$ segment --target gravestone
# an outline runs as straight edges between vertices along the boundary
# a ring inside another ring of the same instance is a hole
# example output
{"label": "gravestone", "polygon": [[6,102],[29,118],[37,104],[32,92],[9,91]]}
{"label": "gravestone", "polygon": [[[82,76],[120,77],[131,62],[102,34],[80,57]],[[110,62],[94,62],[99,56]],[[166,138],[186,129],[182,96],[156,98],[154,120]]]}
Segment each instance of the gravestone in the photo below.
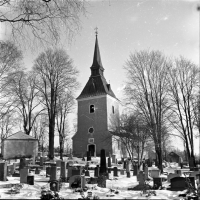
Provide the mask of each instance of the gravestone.
{"label": "gravestone", "polygon": [[118,164],[118,160],[116,158],[116,164]]}
{"label": "gravestone", "polygon": [[112,155],[112,163],[116,163],[116,155]]}
{"label": "gravestone", "polygon": [[153,185],[154,189],[158,189],[158,188],[162,187],[162,178],[160,177],[156,178],[153,178]]}
{"label": "gravestone", "polygon": [[107,177],[103,175],[100,175],[97,179],[97,186],[102,188],[106,188],[106,181]]}
{"label": "gravestone", "polygon": [[7,175],[7,162],[0,162],[0,181],[6,181],[7,177],[6,179]]}
{"label": "gravestone", "polygon": [[40,166],[43,166],[45,161],[45,157],[40,157]]}
{"label": "gravestone", "polygon": [[108,167],[111,167],[111,159],[112,158],[108,157]]}
{"label": "gravestone", "polygon": [[10,165],[7,165],[7,176],[12,176],[14,173],[14,167],[11,163]]}
{"label": "gravestone", "polygon": [[123,169],[126,169],[126,159],[123,164]]}
{"label": "gravestone", "polygon": [[50,181],[58,180],[57,179],[57,168],[56,164],[51,164],[50,173]]}
{"label": "gravestone", "polygon": [[66,178],[66,162],[65,161],[61,161],[60,175],[63,179]]}
{"label": "gravestone", "polygon": [[169,183],[171,179],[176,177],[180,177],[180,175],[179,174],[169,173],[167,179]]}
{"label": "gravestone", "polygon": [[28,169],[29,168],[24,168],[20,169],[20,183],[27,183]]}
{"label": "gravestone", "polygon": [[117,176],[118,178],[118,171],[117,167],[114,167],[114,176]]}
{"label": "gravestone", "polygon": [[175,178],[171,178],[170,183],[171,181],[171,190],[178,191],[180,191],[186,189],[186,185],[185,178],[183,177],[173,177]]}
{"label": "gravestone", "polygon": [[74,187],[79,188],[77,187],[81,187],[81,176],[79,175],[74,175],[76,176],[71,176],[69,179],[69,188]]}
{"label": "gravestone", "polygon": [[145,177],[146,181],[149,177],[149,174],[148,167],[147,164],[144,168]]}
{"label": "gravestone", "polygon": [[62,160],[56,160],[56,165],[57,167],[61,167],[61,164]]}
{"label": "gravestone", "polygon": [[67,174],[67,178],[70,178],[72,175],[72,168],[71,165],[68,169]]}
{"label": "gravestone", "polygon": [[86,170],[85,172],[85,176],[90,176],[90,174],[89,170]]}
{"label": "gravestone", "polygon": [[154,178],[158,178],[160,175],[160,170],[158,169],[151,169],[151,173],[150,171],[151,175],[151,177]]}
{"label": "gravestone", "polygon": [[34,175],[32,174],[28,174],[27,179],[27,184],[30,185],[34,185]]}
{"label": "gravestone", "polygon": [[143,171],[140,171],[137,176],[137,179],[139,183],[139,185],[144,185],[145,181],[145,175]]}
{"label": "gravestone", "polygon": [[86,180],[84,175],[81,175],[81,187],[82,189],[85,188]]}
{"label": "gravestone", "polygon": [[37,167],[36,166],[35,174],[40,174],[40,172],[41,170]]}
{"label": "gravestone", "polygon": [[122,168],[120,171],[121,176],[122,175],[124,175],[124,170]]}
{"label": "gravestone", "polygon": [[25,164],[27,163],[25,158],[20,158],[19,170],[24,168],[28,165]]}
{"label": "gravestone", "polygon": [[99,177],[99,167],[95,167],[94,173],[94,177]]}
{"label": "gravestone", "polygon": [[46,167],[46,177],[49,177],[50,175],[50,173],[51,167]]}
{"label": "gravestone", "polygon": [[127,178],[130,178],[130,172],[126,172],[127,176]]}
{"label": "gravestone", "polygon": [[126,172],[130,172],[129,160],[127,160],[126,163]]}
{"label": "gravestone", "polygon": [[100,175],[106,173],[107,172],[106,163],[106,156],[105,149],[103,149],[101,150],[100,159],[100,172],[99,170]]}
{"label": "gravestone", "polygon": [[136,176],[138,175],[138,167],[139,166],[135,165],[133,167],[133,175]]}
{"label": "gravestone", "polygon": [[72,176],[77,175],[81,175],[81,170],[73,167],[72,170]]}
{"label": "gravestone", "polygon": [[87,161],[91,161],[91,158],[90,151],[87,151]]}

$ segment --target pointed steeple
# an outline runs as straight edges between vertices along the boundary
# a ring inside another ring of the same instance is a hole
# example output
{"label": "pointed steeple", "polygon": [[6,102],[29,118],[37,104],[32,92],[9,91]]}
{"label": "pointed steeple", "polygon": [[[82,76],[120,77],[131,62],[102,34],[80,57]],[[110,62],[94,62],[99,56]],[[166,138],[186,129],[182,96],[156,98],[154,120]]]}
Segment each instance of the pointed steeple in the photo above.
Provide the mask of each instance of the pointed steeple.
{"label": "pointed steeple", "polygon": [[101,75],[103,76],[103,72],[104,70],[101,60],[100,52],[99,48],[97,34],[98,36],[97,27],[96,30],[96,38],[94,52],[93,63],[91,67],[91,74],[92,76]]}

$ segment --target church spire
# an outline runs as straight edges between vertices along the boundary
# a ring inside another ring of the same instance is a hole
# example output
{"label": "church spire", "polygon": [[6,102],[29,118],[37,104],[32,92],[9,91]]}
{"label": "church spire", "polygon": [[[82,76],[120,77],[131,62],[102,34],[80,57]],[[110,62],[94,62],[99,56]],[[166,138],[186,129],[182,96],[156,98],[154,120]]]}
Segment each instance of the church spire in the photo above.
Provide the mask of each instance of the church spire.
{"label": "church spire", "polygon": [[103,68],[101,60],[100,52],[98,42],[98,32],[96,27],[95,29],[96,39],[95,44],[94,55],[93,59],[93,63],[91,67],[91,71],[92,75],[103,75],[104,68]]}

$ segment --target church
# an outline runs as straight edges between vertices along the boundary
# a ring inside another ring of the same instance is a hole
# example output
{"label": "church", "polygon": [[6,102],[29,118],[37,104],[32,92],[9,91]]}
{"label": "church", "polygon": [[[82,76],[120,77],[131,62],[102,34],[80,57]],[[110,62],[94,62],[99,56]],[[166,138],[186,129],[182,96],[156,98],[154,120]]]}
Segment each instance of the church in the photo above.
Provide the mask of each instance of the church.
{"label": "church", "polygon": [[119,119],[119,101],[112,90],[111,85],[107,83],[107,82],[104,76],[104,68],[102,64],[98,42],[97,31],[94,51],[93,62],[91,68],[91,74],[88,81],[83,89],[81,93],[77,98],[78,105],[77,122],[77,131],[72,139],[73,149],[73,155],[79,157],[86,156],[88,150],[91,156],[100,156],[101,149],[105,149],[106,155],[107,157],[109,154],[120,154],[119,142],[115,141],[109,129],[110,126],[112,125],[113,119]]}

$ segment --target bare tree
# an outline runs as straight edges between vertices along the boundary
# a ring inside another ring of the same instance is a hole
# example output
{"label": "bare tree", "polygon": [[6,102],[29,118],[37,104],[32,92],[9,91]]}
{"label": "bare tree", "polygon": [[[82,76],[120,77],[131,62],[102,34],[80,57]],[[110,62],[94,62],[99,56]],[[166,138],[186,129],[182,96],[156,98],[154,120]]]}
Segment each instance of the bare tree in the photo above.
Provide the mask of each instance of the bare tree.
{"label": "bare tree", "polygon": [[58,99],[61,94],[65,92],[69,93],[77,88],[77,83],[76,79],[77,75],[77,71],[73,65],[72,61],[69,57],[64,50],[58,49],[52,50],[54,49],[48,49],[48,50],[40,54],[36,60],[33,69],[37,75],[37,82],[36,86],[40,93],[40,98],[44,105],[47,111],[49,120],[49,158],[52,159],[54,158],[54,141],[55,121],[58,108]]}
{"label": "bare tree", "polygon": [[2,140],[6,138],[11,134],[12,134],[13,131],[15,127],[16,123],[16,113],[12,112],[13,113],[9,112],[11,113],[5,112],[7,113],[1,113],[1,117],[2,116],[0,120],[0,145],[1,147]]}
{"label": "bare tree", "polygon": [[34,123],[37,117],[44,109],[40,108],[39,109],[40,103],[41,102],[36,100],[37,96],[39,92],[36,88],[35,81],[35,75],[31,72],[19,71],[17,71],[13,73],[10,73],[7,79],[8,91],[10,95],[10,99],[12,99],[13,104],[17,109],[20,115],[23,119],[23,126],[24,132],[28,135],[29,135],[32,129]]}
{"label": "bare tree", "polygon": [[9,0],[0,0],[0,22],[4,23],[13,40],[19,44],[25,44],[28,48],[32,43],[35,47],[37,43],[38,44],[57,44],[62,36],[68,38],[78,31],[80,27],[80,15],[85,13],[85,2],[80,0],[23,0],[15,0],[17,1]]}
{"label": "bare tree", "polygon": [[67,118],[69,113],[71,112],[74,104],[74,98],[72,94],[70,93],[63,93],[65,94],[61,94],[58,98],[58,104],[56,120],[57,122],[57,129],[59,134],[60,152],[60,159],[63,159],[64,145],[66,139],[69,134],[69,130]]}
{"label": "bare tree", "polygon": [[171,119],[171,122],[176,130],[179,132],[184,139],[185,142],[187,155],[190,162],[190,167],[195,167],[194,148],[194,134],[195,116],[194,99],[198,91],[198,82],[199,72],[197,66],[190,61],[182,57],[178,58],[180,59],[175,59],[172,63],[171,70],[169,76],[169,93],[171,104],[172,104],[171,109],[175,117],[173,121]]}
{"label": "bare tree", "polygon": [[121,116],[119,120],[113,121],[112,122],[112,127],[110,127],[111,132],[114,139],[115,140],[120,144],[119,146],[127,152],[130,159],[133,165],[134,165],[134,160],[137,155],[138,165],[139,168],[141,166],[144,155],[145,148],[147,147],[148,135],[148,128],[143,120],[140,115],[136,112],[135,112],[130,115],[124,114]]}
{"label": "bare tree", "polygon": [[163,170],[162,163],[162,127],[165,121],[165,117],[168,110],[167,105],[167,100],[166,96],[167,92],[167,80],[168,68],[165,56],[161,52],[157,51],[140,51],[130,55],[130,57],[126,64],[125,69],[127,73],[127,79],[128,77],[127,85],[125,89],[125,92],[127,99],[128,104],[133,105],[137,108],[140,113],[144,117],[145,121],[149,128],[149,133],[153,141],[154,141],[155,149],[158,159],[158,166],[162,173]]}
{"label": "bare tree", "polygon": [[48,142],[48,136],[47,132],[48,126],[48,116],[45,114],[41,114],[41,115],[37,117],[34,124],[33,125],[32,133],[34,138],[38,139],[39,143],[39,151],[43,151],[41,152],[43,153]]}

